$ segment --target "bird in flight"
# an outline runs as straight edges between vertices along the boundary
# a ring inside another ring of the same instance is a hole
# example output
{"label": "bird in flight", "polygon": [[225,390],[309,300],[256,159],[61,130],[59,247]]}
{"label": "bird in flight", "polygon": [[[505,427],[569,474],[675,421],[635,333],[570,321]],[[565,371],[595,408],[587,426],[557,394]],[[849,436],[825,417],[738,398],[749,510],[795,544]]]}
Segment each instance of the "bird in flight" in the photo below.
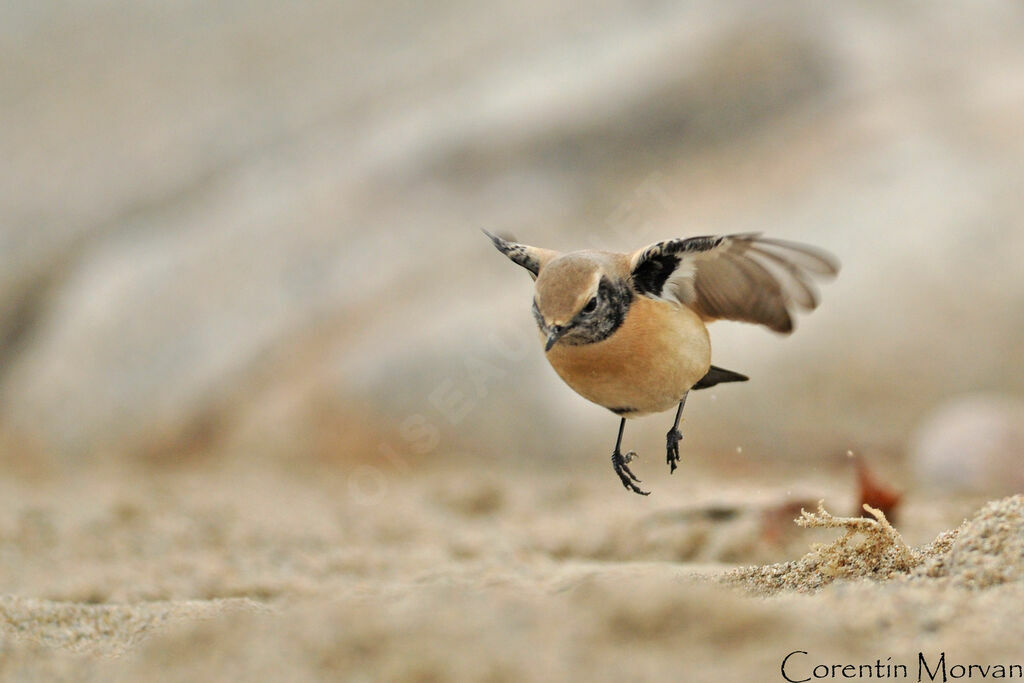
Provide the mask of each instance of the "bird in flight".
{"label": "bird in flight", "polygon": [[612,411],[621,418],[611,464],[625,489],[648,496],[627,464],[637,455],[620,451],[626,419],[677,408],[674,423],[666,436],[667,462],[673,473],[679,461],[680,421],[688,393],[728,382],[747,381],[742,374],[711,365],[711,348],[706,323],[718,319],[757,323],[783,335],[793,331],[793,310],[813,311],[819,302],[813,279],[836,276],[840,266],[835,258],[819,248],[750,233],[670,239],[627,253],[586,250],[564,253],[508,241],[484,230],[499,251],[528,271],[536,282],[532,309],[548,361],[560,377],[581,396]]}

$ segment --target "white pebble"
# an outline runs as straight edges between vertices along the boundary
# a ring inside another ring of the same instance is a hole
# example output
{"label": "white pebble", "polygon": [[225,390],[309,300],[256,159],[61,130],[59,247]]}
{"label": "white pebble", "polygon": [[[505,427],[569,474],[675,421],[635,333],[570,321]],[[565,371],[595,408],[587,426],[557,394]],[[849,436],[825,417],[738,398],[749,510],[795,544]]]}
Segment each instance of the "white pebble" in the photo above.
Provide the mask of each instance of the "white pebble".
{"label": "white pebble", "polygon": [[911,465],[919,483],[953,491],[1002,495],[1017,493],[1024,490],[1024,411],[1024,400],[1010,396],[995,394],[972,394],[953,399],[942,405],[923,421],[911,439],[909,450]]}

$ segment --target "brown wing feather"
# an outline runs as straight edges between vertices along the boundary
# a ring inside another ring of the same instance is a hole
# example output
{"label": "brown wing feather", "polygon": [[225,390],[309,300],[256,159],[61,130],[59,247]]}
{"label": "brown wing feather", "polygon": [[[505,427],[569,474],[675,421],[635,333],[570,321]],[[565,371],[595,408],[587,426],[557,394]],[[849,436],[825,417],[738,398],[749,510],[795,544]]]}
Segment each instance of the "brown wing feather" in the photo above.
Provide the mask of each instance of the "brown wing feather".
{"label": "brown wing feather", "polygon": [[706,319],[721,318],[762,324],[778,332],[787,333],[793,329],[793,309],[813,310],[819,302],[813,278],[834,276],[838,271],[838,263],[829,253],[808,245],[764,238],[756,232],[721,236],[708,236],[659,242],[637,252],[631,258],[633,282],[639,293],[658,298],[671,298],[689,306]]}

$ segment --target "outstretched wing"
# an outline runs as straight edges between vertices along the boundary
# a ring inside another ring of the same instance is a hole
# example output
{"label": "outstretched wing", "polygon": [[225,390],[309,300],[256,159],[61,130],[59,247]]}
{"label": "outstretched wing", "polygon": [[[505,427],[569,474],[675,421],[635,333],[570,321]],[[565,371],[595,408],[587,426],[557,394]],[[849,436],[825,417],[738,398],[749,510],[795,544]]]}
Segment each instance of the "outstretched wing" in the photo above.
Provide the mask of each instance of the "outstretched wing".
{"label": "outstretched wing", "polygon": [[721,318],[762,324],[777,332],[788,333],[793,329],[793,309],[812,310],[819,304],[813,281],[814,277],[832,277],[838,273],[839,265],[836,259],[825,251],[803,244],[761,237],[759,232],[720,236],[705,236],[659,242],[637,251],[630,258],[634,286],[639,293],[650,297],[675,300],[692,308],[706,319]]}
{"label": "outstretched wing", "polygon": [[515,263],[526,269],[535,281],[540,271],[547,262],[558,256],[558,252],[516,243],[497,236],[485,230],[481,230],[488,236],[497,249]]}

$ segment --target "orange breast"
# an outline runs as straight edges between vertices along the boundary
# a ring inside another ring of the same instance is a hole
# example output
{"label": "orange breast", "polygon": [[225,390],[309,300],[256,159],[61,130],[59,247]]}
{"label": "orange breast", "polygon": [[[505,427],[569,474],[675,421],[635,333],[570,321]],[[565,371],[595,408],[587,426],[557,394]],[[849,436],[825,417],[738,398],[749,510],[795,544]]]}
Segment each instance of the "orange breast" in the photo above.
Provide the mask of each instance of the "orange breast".
{"label": "orange breast", "polygon": [[547,354],[547,358],[560,377],[579,394],[591,401],[610,409],[621,410],[628,417],[664,411],[675,406],[686,392],[707,373],[710,365],[710,343],[706,327],[697,314],[687,307],[640,296],[634,300],[621,327],[609,338],[593,344],[574,346],[558,343]]}

